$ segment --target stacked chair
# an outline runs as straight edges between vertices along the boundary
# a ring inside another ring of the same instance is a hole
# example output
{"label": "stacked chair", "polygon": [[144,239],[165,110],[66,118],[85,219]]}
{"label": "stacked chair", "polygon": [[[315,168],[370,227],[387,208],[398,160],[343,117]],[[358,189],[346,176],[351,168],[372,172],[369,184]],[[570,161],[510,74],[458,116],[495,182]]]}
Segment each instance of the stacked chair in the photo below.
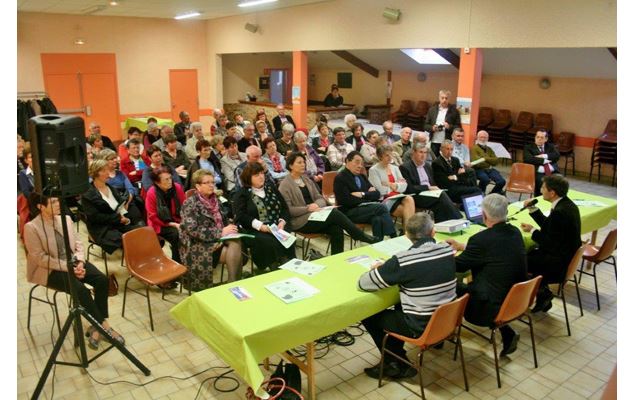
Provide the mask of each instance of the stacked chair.
{"label": "stacked chair", "polygon": [[571,157],[573,166],[572,169],[572,175],[576,176],[575,175],[575,154],[574,150],[575,140],[575,133],[569,132],[559,132],[561,133],[555,138],[555,142],[561,157],[565,159],[565,164],[563,172],[566,177],[568,165],[569,159]]}
{"label": "stacked chair", "polygon": [[597,166],[598,176],[598,182],[600,181],[601,173],[601,164],[613,165],[613,170],[612,185],[615,185],[616,172],[617,168],[617,120],[609,120],[605,129],[604,133],[597,138],[594,143],[591,160],[591,167],[589,177],[589,182],[592,179],[594,167]]}
{"label": "stacked chair", "polygon": [[413,106],[412,101],[408,100],[402,100],[400,107],[397,111],[391,114],[391,119],[394,123],[398,123],[403,126],[406,121],[408,114],[413,111]]}
{"label": "stacked chair", "polygon": [[407,115],[405,124],[401,124],[405,127],[409,127],[415,130],[423,131],[425,119],[429,109],[429,103],[426,101],[418,101],[415,110]]}
{"label": "stacked chair", "polygon": [[527,135],[528,131],[533,127],[534,117],[533,113],[522,111],[518,115],[516,123],[511,126],[508,130],[509,136],[509,148],[512,153],[512,160],[516,160],[516,150],[523,151],[525,144],[529,143],[529,135]]}
{"label": "stacked chair", "polygon": [[479,131],[485,129],[494,122],[494,112],[493,108],[489,107],[480,107],[479,111],[477,127]]}
{"label": "stacked chair", "polygon": [[501,109],[496,112],[496,114],[493,122],[487,126],[487,130],[489,134],[489,141],[496,142],[500,143],[507,148],[508,144],[507,130],[512,124],[512,119],[510,110],[505,109]]}

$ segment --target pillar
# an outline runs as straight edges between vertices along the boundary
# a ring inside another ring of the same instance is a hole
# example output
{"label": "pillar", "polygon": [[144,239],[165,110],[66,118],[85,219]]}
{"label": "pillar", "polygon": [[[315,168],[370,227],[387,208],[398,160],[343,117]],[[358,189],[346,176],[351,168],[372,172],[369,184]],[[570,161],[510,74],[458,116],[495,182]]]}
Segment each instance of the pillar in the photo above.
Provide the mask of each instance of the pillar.
{"label": "pillar", "polygon": [[307,111],[308,99],[308,62],[307,53],[303,51],[293,51],[292,90],[292,96],[293,118],[296,123],[296,128],[308,128],[308,115]]}
{"label": "pillar", "polygon": [[[465,143],[470,147],[473,145],[476,138],[478,119],[478,113],[480,105],[480,95],[482,72],[482,49],[469,48],[461,50],[457,98],[461,98],[471,99],[470,110],[470,122],[466,123],[462,121],[462,126],[465,132]],[[461,105],[458,99],[457,99],[457,107]]]}

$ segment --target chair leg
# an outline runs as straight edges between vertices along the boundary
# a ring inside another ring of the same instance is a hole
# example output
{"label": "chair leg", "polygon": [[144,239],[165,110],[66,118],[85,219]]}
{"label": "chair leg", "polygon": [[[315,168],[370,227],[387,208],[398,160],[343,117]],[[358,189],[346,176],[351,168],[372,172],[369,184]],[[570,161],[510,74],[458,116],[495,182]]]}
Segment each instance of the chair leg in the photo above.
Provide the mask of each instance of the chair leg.
{"label": "chair leg", "polygon": [[57,306],[57,302],[56,297],[59,292],[57,291],[56,290],[53,296],[53,299],[54,315],[56,319],[58,328],[58,332],[61,336],[61,326],[59,314],[59,310]]}
{"label": "chair leg", "polygon": [[145,285],[146,287],[146,295],[148,307],[149,314],[150,318],[151,330],[154,331],[153,320],[152,312],[151,308],[149,290],[149,285]]}
{"label": "chair leg", "polygon": [[107,278],[109,275],[107,261],[107,254],[103,248],[102,247],[101,254],[102,258],[103,258],[106,274]]}
{"label": "chair leg", "polygon": [[124,295],[122,307],[122,316],[123,318],[125,313],[125,309],[127,294],[127,287],[129,282],[132,277],[133,276],[131,276],[127,278],[127,279],[124,286]]}
{"label": "chair leg", "polygon": [[572,166],[573,164],[572,176],[575,176],[575,170],[576,172],[575,163],[575,153],[572,153]]}
{"label": "chair leg", "polygon": [[459,327],[459,332],[457,336],[457,340],[459,352],[460,352],[461,364],[464,379],[465,387],[466,391],[469,391],[469,386],[467,377],[465,364],[463,351],[461,339],[460,337],[461,327]]}
{"label": "chair leg", "polygon": [[564,173],[565,178],[567,175],[568,157],[566,156],[565,156],[565,160]]}
{"label": "chair leg", "polygon": [[614,256],[610,256],[610,257],[612,260],[612,264],[614,268],[615,278],[617,283],[617,268],[616,263],[617,265],[616,258]]}
{"label": "chair leg", "polygon": [[496,344],[496,334],[497,328],[493,328],[491,332],[490,342],[491,342],[493,346],[495,365],[496,373],[498,388],[502,388],[500,377],[498,356]]}
{"label": "chair leg", "polygon": [[27,330],[31,331],[30,330],[30,321],[32,304],[33,294],[32,295],[33,291],[40,285],[37,285],[33,286],[29,293],[28,307],[27,322]]}
{"label": "chair leg", "polygon": [[418,363],[417,374],[418,376],[422,399],[424,400],[426,399],[425,395],[423,378],[422,373],[423,353],[423,351],[419,351],[418,358]]}
{"label": "chair leg", "polygon": [[382,384],[383,376],[383,369],[385,357],[385,346],[389,335],[385,334],[383,339],[382,342],[381,354],[380,363],[380,372],[378,382],[378,388],[381,388]]}
{"label": "chair leg", "polygon": [[535,368],[538,368],[537,356],[535,342],[534,334],[533,323],[532,319],[530,315],[526,314],[526,315],[528,319],[530,330],[530,335],[532,344],[532,348]]}
{"label": "chair leg", "polygon": [[598,312],[600,309],[600,301],[598,287],[597,283],[596,268],[598,264],[596,263],[594,263],[593,268],[593,276],[595,289],[596,295],[597,306]]}
{"label": "chair leg", "polygon": [[575,274],[573,280],[575,287],[578,300],[579,308],[580,312],[580,316],[583,316],[583,309],[581,301],[581,298],[579,290],[579,286],[575,278]]}
{"label": "chair leg", "polygon": [[567,335],[571,337],[571,333],[569,321],[565,295],[564,290],[564,286],[562,283],[559,287],[559,291],[561,291],[561,295],[565,317],[567,331]]}

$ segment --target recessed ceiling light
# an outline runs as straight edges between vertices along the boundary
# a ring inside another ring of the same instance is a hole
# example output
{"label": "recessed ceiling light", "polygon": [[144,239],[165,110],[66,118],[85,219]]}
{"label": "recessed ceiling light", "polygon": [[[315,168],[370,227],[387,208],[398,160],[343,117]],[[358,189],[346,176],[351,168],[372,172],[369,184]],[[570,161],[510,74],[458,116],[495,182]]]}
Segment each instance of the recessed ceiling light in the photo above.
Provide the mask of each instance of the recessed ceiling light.
{"label": "recessed ceiling light", "polygon": [[191,18],[202,15],[201,14],[201,13],[194,11],[192,12],[190,12],[178,15],[173,18],[177,20]]}
{"label": "recessed ceiling light", "polygon": [[275,2],[279,0],[247,0],[249,1],[245,1],[238,4],[238,7],[248,7],[260,5]]}
{"label": "recessed ceiling light", "polygon": [[400,49],[403,53],[407,55],[418,63],[421,64],[451,64],[432,49]]}
{"label": "recessed ceiling light", "polygon": [[76,40],[75,38],[74,44],[77,45],[84,45],[85,43],[84,39],[78,38]]}
{"label": "recessed ceiling light", "polygon": [[116,6],[120,3],[117,1],[113,1],[115,0],[111,1],[108,3],[112,6]]}

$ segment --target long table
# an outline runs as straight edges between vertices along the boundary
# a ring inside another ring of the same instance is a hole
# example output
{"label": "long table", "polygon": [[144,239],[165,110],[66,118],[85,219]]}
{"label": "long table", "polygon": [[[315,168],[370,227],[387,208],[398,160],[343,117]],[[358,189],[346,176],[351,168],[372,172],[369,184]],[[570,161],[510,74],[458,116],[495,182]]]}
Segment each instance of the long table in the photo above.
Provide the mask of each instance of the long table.
{"label": "long table", "polygon": [[[308,376],[308,392],[311,399],[315,399],[315,388],[313,362],[313,341],[349,326],[398,302],[398,287],[393,287],[373,293],[362,292],[356,289],[359,276],[367,270],[360,265],[347,263],[347,259],[356,255],[387,258],[389,254],[379,251],[373,246],[365,246],[335,255],[312,261],[327,268],[312,277],[300,275],[284,270],[277,271],[209,289],[194,294],[173,307],[170,312],[174,318],[202,339],[255,390],[265,380],[258,363],[266,358],[304,344],[308,349],[305,363],[294,360]],[[595,200],[605,204],[601,207],[580,207],[583,234],[596,231],[617,217],[617,200],[570,190],[569,197],[573,199]],[[266,290],[264,286],[296,275],[320,291],[312,297],[287,305]],[[463,244],[474,234],[486,228],[473,224],[463,232],[455,235],[439,234],[435,236],[437,241],[452,237]],[[247,290],[253,298],[243,301],[237,300],[228,288],[239,286]],[[521,222],[533,223],[531,218],[525,210],[510,222],[518,227]],[[549,210],[551,204],[541,199],[537,206],[544,211]],[[528,248],[534,245],[529,234],[522,233]],[[519,209],[511,204],[509,214],[515,213]],[[406,239],[402,237],[390,240],[397,242]]]}

